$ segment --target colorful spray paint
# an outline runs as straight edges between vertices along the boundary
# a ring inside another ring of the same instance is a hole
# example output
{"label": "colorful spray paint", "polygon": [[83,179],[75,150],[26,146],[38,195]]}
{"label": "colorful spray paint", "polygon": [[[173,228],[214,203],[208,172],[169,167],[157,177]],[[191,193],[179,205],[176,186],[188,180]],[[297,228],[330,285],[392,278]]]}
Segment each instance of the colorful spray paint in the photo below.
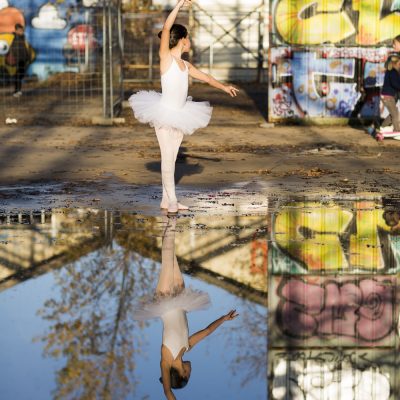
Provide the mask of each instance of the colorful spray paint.
{"label": "colorful spray paint", "polygon": [[87,70],[90,64],[95,62],[95,50],[99,48],[101,43],[101,30],[96,28],[95,3],[86,0],[82,1],[69,0],[51,3],[40,0],[0,0],[0,60],[1,78],[8,81],[15,73],[15,67],[7,63],[7,55],[12,44],[15,24],[18,23],[24,26],[26,39],[35,51],[35,59],[28,71],[28,75],[36,76],[38,80],[44,80],[54,73],[67,71],[80,72],[83,68]]}
{"label": "colorful spray paint", "polygon": [[399,394],[397,371],[399,364],[398,348],[399,336],[400,204],[387,205],[384,200],[360,200],[322,203],[314,201],[293,202],[280,206],[271,219],[271,242],[269,247],[268,282],[269,308],[269,368],[270,398],[275,399],[309,399],[313,398],[357,400],[397,399]]}
{"label": "colorful spray paint", "polygon": [[270,2],[272,20],[270,38],[269,68],[270,72],[269,97],[269,119],[274,122],[289,119],[346,118],[375,118],[380,115],[379,92],[383,82],[384,65],[393,38],[400,34],[400,0],[274,0]]}

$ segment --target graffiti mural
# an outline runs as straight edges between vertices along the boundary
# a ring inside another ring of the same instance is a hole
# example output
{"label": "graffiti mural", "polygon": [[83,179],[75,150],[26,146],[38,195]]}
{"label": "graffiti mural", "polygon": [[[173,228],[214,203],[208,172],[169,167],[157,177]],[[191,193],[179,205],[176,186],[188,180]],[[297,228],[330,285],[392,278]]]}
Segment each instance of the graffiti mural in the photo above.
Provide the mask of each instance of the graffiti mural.
{"label": "graffiti mural", "polygon": [[357,199],[320,202],[314,201],[292,202],[280,206],[271,219],[271,242],[269,246],[268,282],[269,370],[270,399],[278,400],[340,399],[353,400],[394,400],[400,398],[397,376],[399,365],[398,353],[399,337],[399,299],[400,203],[398,199],[381,198],[372,200]]}
{"label": "graffiti mural", "polygon": [[301,278],[274,278],[271,290],[275,293],[275,297],[270,306],[274,316],[274,321],[271,326],[279,330],[279,336],[298,341],[300,345],[306,343],[308,347],[311,342],[333,341],[343,346],[354,346],[354,344],[366,346],[377,345],[393,345],[396,333],[397,319],[395,311],[396,305],[396,288],[397,280],[392,277],[362,277],[357,278],[345,277],[324,277],[309,276]]}
{"label": "graffiti mural", "polygon": [[272,0],[271,6],[273,21],[270,40],[271,45],[269,62],[270,74],[269,119],[274,120],[293,118],[341,118],[360,117],[372,119],[378,117],[382,111],[379,102],[379,91],[383,83],[384,65],[393,38],[400,34],[400,2],[396,0],[332,0]]}
{"label": "graffiti mural", "polygon": [[277,0],[273,2],[274,17],[276,33],[282,42],[297,45],[319,45],[323,43],[331,43],[335,44],[343,42],[347,44],[366,46],[374,46],[391,39],[400,33],[400,3],[396,0],[354,0],[350,1],[340,0]]}
{"label": "graffiti mural", "polygon": [[18,23],[24,26],[26,39],[35,51],[35,59],[28,71],[28,75],[34,76],[39,80],[46,79],[54,73],[67,71],[78,72],[89,71],[96,61],[96,50],[99,48],[101,29],[97,29],[96,19],[94,6],[95,2],[79,2],[72,0],[51,3],[41,0],[0,0],[0,60],[1,78],[7,80],[15,74],[15,67],[7,63],[7,55],[14,36],[15,24]]}
{"label": "graffiti mural", "polygon": [[330,203],[323,205],[316,202],[306,202],[292,203],[282,207],[276,215],[273,222],[273,234],[274,244],[272,252],[271,273],[281,273],[300,274],[315,271],[338,271],[350,273],[369,273],[374,270],[383,273],[391,273],[399,271],[400,267],[398,231],[389,218],[389,214],[379,201],[356,201],[345,204]]}
{"label": "graffiti mural", "polygon": [[323,350],[292,351],[294,352],[274,351],[270,356],[270,368],[272,376],[271,399],[276,400],[283,400],[287,399],[296,400],[318,399],[331,400],[345,399],[350,400],[383,400],[396,399],[393,389],[396,384],[396,372],[397,357],[395,353],[386,350],[374,351],[365,350],[349,351],[342,351],[321,349]]}

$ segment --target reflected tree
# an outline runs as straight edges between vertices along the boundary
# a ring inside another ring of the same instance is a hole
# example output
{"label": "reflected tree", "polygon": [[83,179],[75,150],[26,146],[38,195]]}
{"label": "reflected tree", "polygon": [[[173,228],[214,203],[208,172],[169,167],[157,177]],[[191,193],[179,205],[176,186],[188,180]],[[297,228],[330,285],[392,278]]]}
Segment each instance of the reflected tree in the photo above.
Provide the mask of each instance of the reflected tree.
{"label": "reflected tree", "polygon": [[[238,350],[238,355],[231,366],[232,371],[236,374],[240,372],[244,377],[241,383],[245,385],[255,380],[267,381],[267,309],[261,306],[255,307],[251,302],[243,302],[238,309],[242,320],[240,326],[233,327],[227,334],[231,335],[231,340],[236,341]],[[247,371],[246,375],[242,371]]]}
{"label": "reflected tree", "polygon": [[102,248],[76,263],[68,265],[61,271],[56,272],[56,280],[61,294],[46,301],[39,314],[50,323],[49,331],[40,338],[45,344],[44,355],[67,360],[64,367],[57,372],[57,387],[53,396],[57,399],[75,398],[84,399],[108,399],[123,398],[134,389],[135,384],[132,373],[135,367],[134,356],[140,346],[140,339],[134,330],[133,312],[134,300],[142,295],[154,283],[156,272],[155,263],[119,246],[113,249]]}

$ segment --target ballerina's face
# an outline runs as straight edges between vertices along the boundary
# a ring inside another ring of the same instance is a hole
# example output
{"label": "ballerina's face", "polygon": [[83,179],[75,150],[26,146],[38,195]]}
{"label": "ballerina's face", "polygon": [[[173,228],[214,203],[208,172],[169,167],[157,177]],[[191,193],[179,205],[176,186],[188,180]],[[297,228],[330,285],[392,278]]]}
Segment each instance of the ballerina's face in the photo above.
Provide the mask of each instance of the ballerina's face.
{"label": "ballerina's face", "polygon": [[191,362],[189,361],[184,361],[183,364],[183,368],[184,374],[183,376],[188,379],[190,378],[191,372]]}
{"label": "ballerina's face", "polygon": [[400,42],[395,39],[394,41],[393,39],[393,47],[394,51],[399,52],[400,52]]}
{"label": "ballerina's face", "polygon": [[181,39],[183,44],[183,52],[187,52],[189,51],[191,47],[191,43],[189,35],[189,33],[186,37],[186,38]]}

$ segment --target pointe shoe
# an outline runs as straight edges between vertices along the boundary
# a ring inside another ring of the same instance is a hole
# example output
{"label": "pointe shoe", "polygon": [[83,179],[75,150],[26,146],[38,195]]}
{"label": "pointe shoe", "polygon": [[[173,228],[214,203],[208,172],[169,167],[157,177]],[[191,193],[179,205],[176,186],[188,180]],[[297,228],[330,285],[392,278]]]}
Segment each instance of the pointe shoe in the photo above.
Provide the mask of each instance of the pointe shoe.
{"label": "pointe shoe", "polygon": [[[160,209],[168,209],[169,211],[169,205],[168,201],[162,201],[160,205]],[[180,203],[177,203],[177,208],[182,211],[189,210],[189,207]]]}
{"label": "pointe shoe", "polygon": [[189,207],[180,203],[178,203],[178,210],[183,210],[181,211],[189,210]]}
{"label": "pointe shoe", "polygon": [[179,208],[178,207],[178,203],[173,203],[168,206],[168,214],[175,214],[177,213]]}
{"label": "pointe shoe", "polygon": [[160,209],[168,209],[169,203],[168,201],[163,199],[160,204]]}

